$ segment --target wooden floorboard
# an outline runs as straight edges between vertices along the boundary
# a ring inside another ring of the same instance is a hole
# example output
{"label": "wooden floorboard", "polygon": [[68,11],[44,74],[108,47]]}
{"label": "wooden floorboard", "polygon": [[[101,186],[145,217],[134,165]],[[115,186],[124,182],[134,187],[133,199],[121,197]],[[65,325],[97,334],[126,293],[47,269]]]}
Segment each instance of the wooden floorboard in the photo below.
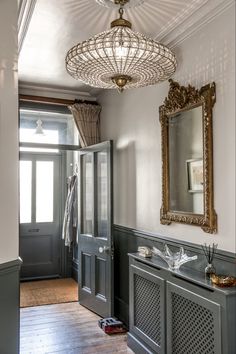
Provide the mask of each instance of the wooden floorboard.
{"label": "wooden floorboard", "polygon": [[130,354],[134,353],[127,347],[127,338],[126,334],[112,335],[106,335],[98,326],[97,322],[100,317],[81,306],[77,303],[68,303],[64,304],[50,305],[26,308],[21,309],[20,342],[20,354],[52,354],[56,353],[61,354],[94,354],[98,353],[109,354]]}

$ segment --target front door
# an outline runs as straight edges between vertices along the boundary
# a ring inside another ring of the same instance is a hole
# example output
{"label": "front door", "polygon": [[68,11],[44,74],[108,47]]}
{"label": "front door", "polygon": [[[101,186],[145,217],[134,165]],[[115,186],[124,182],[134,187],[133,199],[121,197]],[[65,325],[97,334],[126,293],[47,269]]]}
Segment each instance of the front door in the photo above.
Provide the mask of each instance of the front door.
{"label": "front door", "polygon": [[52,277],[60,275],[60,241],[61,237],[60,218],[61,193],[60,182],[60,154],[21,153],[20,158],[20,256],[23,260],[23,264],[21,270],[21,278]]}
{"label": "front door", "polygon": [[78,251],[80,264],[79,289],[79,294],[80,304],[88,308],[103,317],[111,316],[113,313],[113,256],[112,217],[112,141],[103,143],[88,147],[80,150],[80,183],[79,192],[80,196],[79,215],[80,224],[78,232]]}

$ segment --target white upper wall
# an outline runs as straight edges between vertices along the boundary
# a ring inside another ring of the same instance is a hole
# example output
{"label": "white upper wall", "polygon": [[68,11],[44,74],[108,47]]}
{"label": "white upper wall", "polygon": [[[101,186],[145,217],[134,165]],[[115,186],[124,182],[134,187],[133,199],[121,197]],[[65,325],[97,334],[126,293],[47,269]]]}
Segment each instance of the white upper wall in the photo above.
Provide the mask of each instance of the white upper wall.
{"label": "white upper wall", "polygon": [[17,0],[1,0],[0,3],[0,172],[0,264],[18,258],[18,85],[17,62]]}
{"label": "white upper wall", "polygon": [[160,225],[161,191],[161,134],[158,109],[167,95],[169,87],[168,82],[151,87],[127,91],[121,94],[114,91],[105,91],[100,95],[99,100],[102,106],[101,126],[102,140],[114,139],[114,223],[155,233],[198,244],[217,242],[220,248],[232,252],[236,252],[235,228],[235,14],[234,5],[205,26],[175,49],[179,65],[174,78],[184,85],[190,84],[198,88],[215,80],[217,100],[213,112],[214,156],[214,189],[215,209],[218,216],[218,233],[214,235],[207,234],[198,227],[173,223],[169,226]]}

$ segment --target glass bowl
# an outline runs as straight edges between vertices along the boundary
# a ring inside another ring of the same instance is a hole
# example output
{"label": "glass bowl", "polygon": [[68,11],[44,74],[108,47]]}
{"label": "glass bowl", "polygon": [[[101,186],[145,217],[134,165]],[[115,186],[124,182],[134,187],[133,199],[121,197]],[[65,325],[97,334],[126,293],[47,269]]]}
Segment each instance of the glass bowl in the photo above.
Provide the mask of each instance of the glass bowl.
{"label": "glass bowl", "polygon": [[170,270],[178,270],[182,264],[195,260],[198,258],[197,255],[190,257],[186,254],[183,247],[180,247],[179,251],[175,253],[172,252],[167,245],[164,246],[164,250],[163,252],[158,249],[159,248],[153,247],[152,251],[154,255],[158,255],[161,258],[167,263]]}

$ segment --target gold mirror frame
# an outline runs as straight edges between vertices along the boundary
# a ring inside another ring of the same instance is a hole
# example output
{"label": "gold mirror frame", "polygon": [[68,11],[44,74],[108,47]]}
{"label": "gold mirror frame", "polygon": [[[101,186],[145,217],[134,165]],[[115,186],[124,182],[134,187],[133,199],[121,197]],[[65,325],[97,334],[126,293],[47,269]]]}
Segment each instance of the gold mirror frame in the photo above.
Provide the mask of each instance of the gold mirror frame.
{"label": "gold mirror frame", "polygon": [[[159,117],[161,125],[162,153],[162,205],[160,215],[161,224],[168,225],[175,222],[199,226],[207,233],[217,233],[217,216],[214,209],[213,180],[213,142],[212,119],[212,109],[216,101],[215,86],[214,82],[207,85],[198,90],[192,86],[185,87],[170,79],[170,87],[168,96],[165,100],[163,105],[159,107]],[[171,211],[169,207],[170,188],[169,185],[169,158],[168,123],[169,117],[175,114],[192,109],[199,106],[202,106],[203,115],[202,119],[203,125],[203,159],[204,207],[204,214],[199,214],[189,213],[178,211]]]}

